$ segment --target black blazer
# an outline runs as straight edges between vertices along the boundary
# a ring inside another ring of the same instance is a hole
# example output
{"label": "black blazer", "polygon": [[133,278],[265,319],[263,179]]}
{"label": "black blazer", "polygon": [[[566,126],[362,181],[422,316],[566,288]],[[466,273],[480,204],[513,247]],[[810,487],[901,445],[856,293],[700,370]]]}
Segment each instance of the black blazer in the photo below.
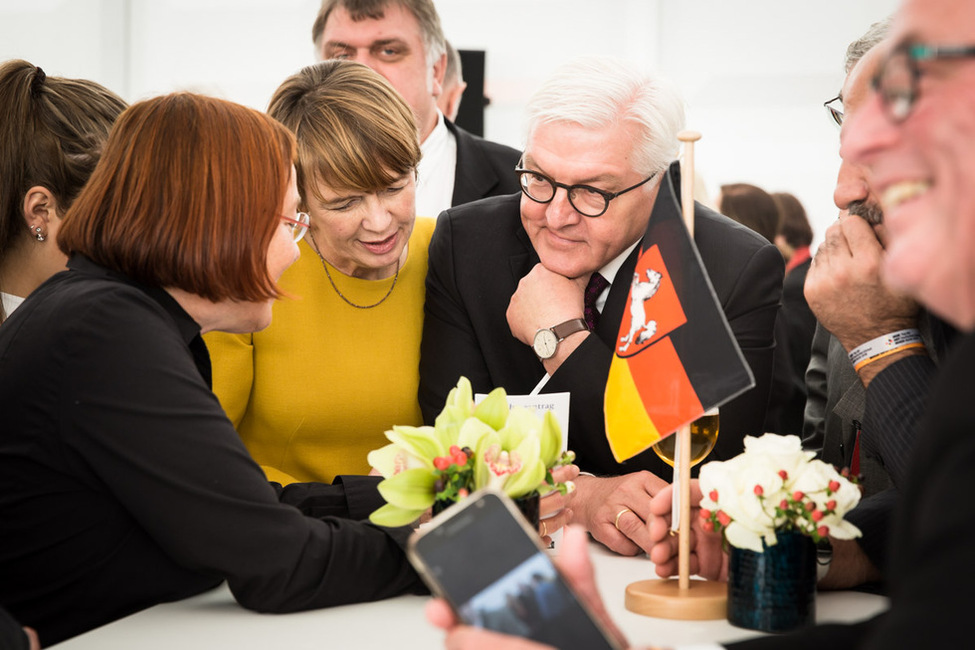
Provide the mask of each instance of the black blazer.
{"label": "black blazer", "polygon": [[483,198],[521,191],[514,171],[522,153],[508,146],[486,140],[468,132],[445,119],[446,126],[455,138],[457,147],[454,187],[452,197],[451,205],[456,206]]}
{"label": "black blazer", "polygon": [[[520,195],[487,199],[446,211],[440,218],[430,246],[424,330],[421,348],[419,400],[425,421],[432,423],[461,374],[469,378],[476,392],[486,392],[501,385],[511,394],[528,394],[546,372],[531,348],[512,336],[504,314],[519,281],[539,260],[520,221]],[[727,458],[742,451],[742,436],[762,434],[772,372],[773,328],[781,293],[784,263],[776,248],[750,230],[698,204],[695,241],[729,323],[756,378],[757,385],[722,408],[721,431],[713,458]],[[571,391],[569,445],[577,454],[580,468],[598,473],[617,474],[643,469],[661,473],[666,466],[649,450],[620,465],[614,460],[605,437],[602,397],[639,247],[635,249],[616,275],[627,280],[614,283],[594,336],[589,336],[562,365],[542,392]],[[678,183],[675,166],[663,179],[659,198],[650,211],[675,210],[675,201],[665,197]]]}

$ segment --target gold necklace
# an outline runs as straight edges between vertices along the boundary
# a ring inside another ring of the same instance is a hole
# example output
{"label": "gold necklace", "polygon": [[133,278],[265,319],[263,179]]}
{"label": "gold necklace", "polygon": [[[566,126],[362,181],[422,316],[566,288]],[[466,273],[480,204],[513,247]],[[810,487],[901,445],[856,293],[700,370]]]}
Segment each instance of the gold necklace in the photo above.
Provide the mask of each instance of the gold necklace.
{"label": "gold necklace", "polygon": [[329,272],[327,263],[322,255],[312,232],[309,230],[308,234],[320,259],[330,284],[338,296],[349,305],[358,309],[370,309],[378,306],[384,302],[391,294],[397,282],[401,263],[397,260],[396,270],[394,276],[392,284],[386,294],[377,302],[370,305],[360,305],[351,301],[339,290]]}

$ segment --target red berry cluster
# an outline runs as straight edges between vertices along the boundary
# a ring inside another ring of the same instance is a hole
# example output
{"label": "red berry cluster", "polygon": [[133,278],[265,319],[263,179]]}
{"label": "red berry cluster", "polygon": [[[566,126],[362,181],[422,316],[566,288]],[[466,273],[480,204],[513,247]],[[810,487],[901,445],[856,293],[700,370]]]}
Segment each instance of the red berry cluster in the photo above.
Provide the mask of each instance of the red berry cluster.
{"label": "red berry cluster", "polygon": [[437,478],[434,485],[435,499],[452,502],[465,498],[469,493],[473,480],[473,451],[468,447],[461,448],[453,444],[448,451],[448,455],[433,458],[433,462]]}
{"label": "red berry cluster", "polygon": [[449,456],[436,457],[432,460],[436,470],[445,471],[452,465],[456,465],[459,467],[466,465],[469,459],[473,454],[472,450],[468,447],[460,448],[456,445],[452,445],[449,450]]}

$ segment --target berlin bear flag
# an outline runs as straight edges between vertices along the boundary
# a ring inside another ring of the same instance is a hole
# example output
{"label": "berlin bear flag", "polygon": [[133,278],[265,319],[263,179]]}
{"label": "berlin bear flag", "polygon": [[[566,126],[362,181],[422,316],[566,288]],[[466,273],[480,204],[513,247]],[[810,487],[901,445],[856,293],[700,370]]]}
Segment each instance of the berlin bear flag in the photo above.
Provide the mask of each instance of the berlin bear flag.
{"label": "berlin bear flag", "polygon": [[606,434],[614,457],[619,461],[631,458],[700,416],[707,410],[719,406],[755,385],[754,378],[731,331],[694,244],[683,221],[674,185],[680,186],[673,169],[664,176],[655,205],[665,209],[654,209],[641,245],[609,372],[604,399]]}

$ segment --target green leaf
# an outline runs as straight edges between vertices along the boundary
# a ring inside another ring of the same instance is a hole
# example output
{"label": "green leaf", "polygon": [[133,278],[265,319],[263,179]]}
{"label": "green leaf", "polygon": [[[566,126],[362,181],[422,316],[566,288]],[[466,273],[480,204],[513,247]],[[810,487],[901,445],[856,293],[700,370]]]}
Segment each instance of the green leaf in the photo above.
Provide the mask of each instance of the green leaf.
{"label": "green leaf", "polygon": [[388,478],[395,474],[398,462],[401,455],[406,456],[406,452],[396,444],[391,443],[369,452],[367,456],[367,461],[370,466],[379,471],[384,478]]}
{"label": "green leaf", "polygon": [[510,411],[505,427],[499,431],[503,448],[509,450],[516,448],[527,436],[537,436],[541,425],[541,421],[533,410],[522,407],[516,407]]}
{"label": "green leaf", "polygon": [[418,427],[393,425],[392,430],[386,432],[386,436],[390,441],[404,449],[408,453],[427,462],[432,469],[432,462],[435,457],[446,455],[447,448],[442,445],[433,427],[426,426]]}
{"label": "green leaf", "polygon": [[473,417],[466,420],[461,426],[457,438],[456,444],[462,448],[466,446],[473,450],[477,449],[482,438],[486,436],[496,437],[497,433],[489,425],[478,419]]}
{"label": "green leaf", "polygon": [[378,491],[388,503],[409,510],[423,510],[431,506],[434,501],[434,485],[437,477],[430,471],[425,469],[410,469],[388,478],[378,484]]}
{"label": "green leaf", "polygon": [[504,389],[500,387],[492,390],[482,402],[476,406],[473,413],[474,417],[480,420],[495,430],[499,430],[503,428],[508,418],[509,412],[506,393]]}
{"label": "green leaf", "polygon": [[473,403],[473,391],[469,380],[465,377],[461,376],[458,381],[457,385],[449,393],[445,404],[445,408],[452,406],[459,407],[464,413],[464,417],[470,416]]}
{"label": "green leaf", "polygon": [[542,463],[539,452],[540,448],[539,440],[533,436],[524,440],[512,453],[517,454],[522,464],[521,470],[510,475],[504,485],[504,490],[511,498],[517,498],[535,491],[544,482],[546,471],[545,465]]}
{"label": "green leaf", "polygon": [[400,508],[390,504],[386,504],[370,514],[369,519],[373,524],[389,527],[393,527],[406,526],[417,520],[423,513],[426,509],[418,510],[412,510]]}
{"label": "green leaf", "polygon": [[539,437],[541,446],[540,454],[543,463],[546,468],[551,468],[555,466],[561,455],[562,443],[562,433],[557,419],[551,411],[546,411],[543,418],[543,422]]}

